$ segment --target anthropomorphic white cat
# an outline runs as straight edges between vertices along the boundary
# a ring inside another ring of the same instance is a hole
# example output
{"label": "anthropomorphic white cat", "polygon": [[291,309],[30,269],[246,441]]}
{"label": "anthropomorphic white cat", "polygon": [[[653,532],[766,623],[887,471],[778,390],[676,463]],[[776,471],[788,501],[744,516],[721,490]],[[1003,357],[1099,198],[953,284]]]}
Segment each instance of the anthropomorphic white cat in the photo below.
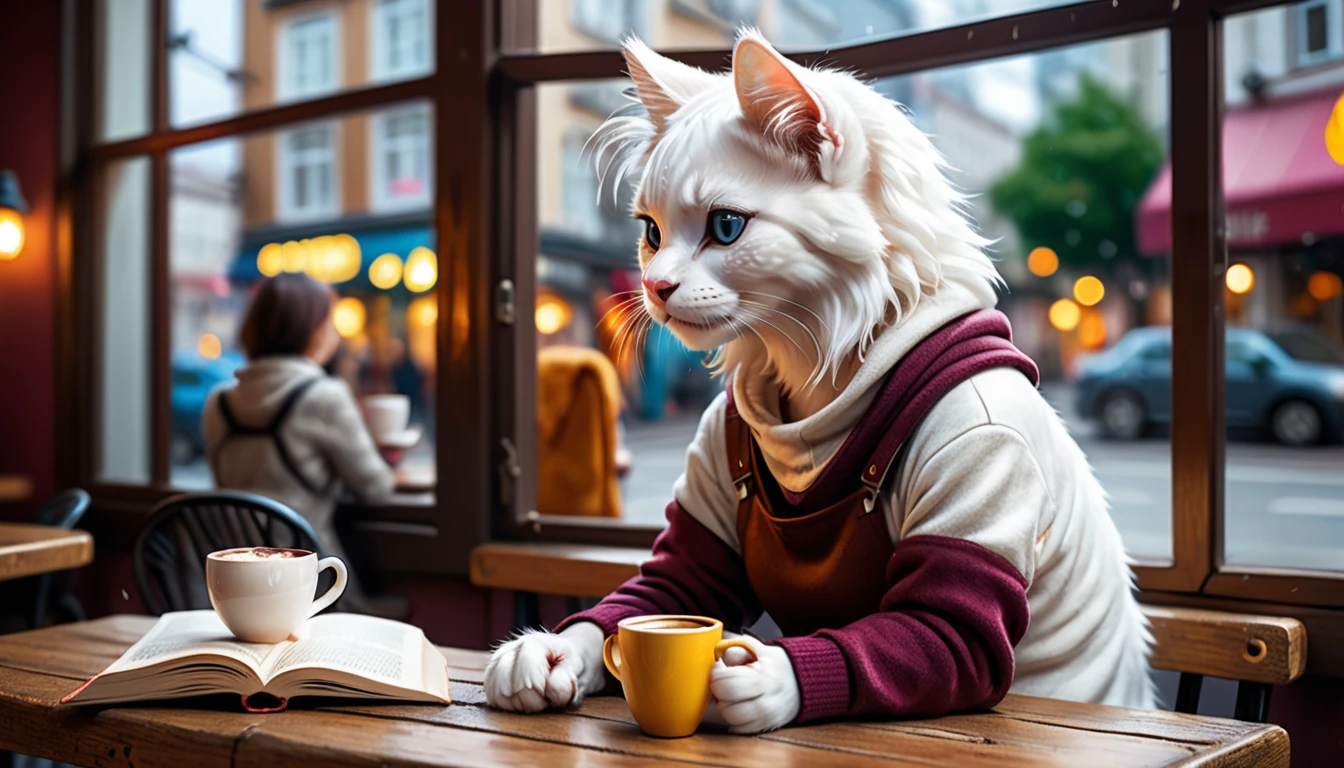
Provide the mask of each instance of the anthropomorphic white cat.
{"label": "anthropomorphic white cat", "polygon": [[633,39],[623,49],[644,113],[612,117],[595,138],[605,190],[629,170],[640,174],[632,213],[646,223],[640,249],[644,309],[694,350],[718,350],[709,363],[726,374],[727,390],[705,412],[668,510],[669,525],[640,574],[592,609],[567,619],[556,634],[533,632],[506,643],[492,655],[484,685],[490,705],[523,712],[575,704],[604,686],[601,643],[622,618],[657,613],[711,615],[740,630],[768,611],[785,637],[731,652],[712,672],[711,691],[720,716],[737,732],[756,732],[828,717],[930,715],[995,704],[1007,691],[1146,708],[1155,703],[1147,672],[1148,633],[1134,598],[1122,544],[1085,456],[1035,388],[1035,366],[1012,347],[1005,318],[994,310],[998,277],[932,144],[895,105],[848,73],[799,68],[750,30],[737,40],[730,74],[712,74],[665,59]]}

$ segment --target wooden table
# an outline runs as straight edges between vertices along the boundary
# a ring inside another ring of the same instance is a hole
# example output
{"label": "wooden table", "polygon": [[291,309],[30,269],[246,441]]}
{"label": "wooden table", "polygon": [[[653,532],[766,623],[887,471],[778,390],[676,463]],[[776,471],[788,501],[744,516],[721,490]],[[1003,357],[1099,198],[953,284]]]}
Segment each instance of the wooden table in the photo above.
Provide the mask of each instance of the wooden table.
{"label": "wooden table", "polygon": [[93,558],[93,539],[88,532],[21,523],[0,523],[0,581],[38,574],[60,571],[80,567],[91,562]]}
{"label": "wooden table", "polygon": [[678,741],[641,736],[622,698],[594,697],[572,711],[523,716],[485,708],[481,684],[485,653],[442,648],[451,670],[453,705],[325,705],[268,715],[192,708],[188,705],[90,708],[56,707],[56,701],[122,653],[153,624],[146,617],[115,617],[0,637],[0,748],[83,765],[112,766],[443,766],[543,765],[664,766],[683,764],[733,766],[969,766],[1038,765],[1061,766],[1288,766],[1288,735],[1278,727],[1211,718],[1010,696],[993,711],[917,721],[838,723],[791,728],[753,738],[708,732]]}

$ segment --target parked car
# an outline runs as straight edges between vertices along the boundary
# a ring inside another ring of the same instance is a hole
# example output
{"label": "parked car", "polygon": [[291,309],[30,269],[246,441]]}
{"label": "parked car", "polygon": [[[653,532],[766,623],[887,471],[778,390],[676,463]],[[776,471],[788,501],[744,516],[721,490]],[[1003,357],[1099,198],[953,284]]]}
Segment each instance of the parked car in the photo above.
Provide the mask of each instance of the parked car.
{"label": "parked car", "polygon": [[[1307,327],[1286,326],[1264,331],[1235,328],[1226,330],[1226,423],[1230,428],[1263,428],[1285,445],[1303,446],[1344,437],[1344,349]],[[1151,425],[1169,423],[1171,416],[1171,339],[1169,327],[1145,327],[1130,331],[1111,349],[1080,362],[1074,402],[1078,412],[1085,417],[1096,419],[1109,437],[1135,440]]]}
{"label": "parked car", "polygon": [[207,396],[216,385],[232,379],[236,370],[243,365],[244,359],[236,353],[227,353],[213,360],[202,357],[194,351],[180,350],[174,353],[171,363],[171,417],[172,431],[170,447],[172,463],[181,465],[190,463],[205,454],[201,422]]}

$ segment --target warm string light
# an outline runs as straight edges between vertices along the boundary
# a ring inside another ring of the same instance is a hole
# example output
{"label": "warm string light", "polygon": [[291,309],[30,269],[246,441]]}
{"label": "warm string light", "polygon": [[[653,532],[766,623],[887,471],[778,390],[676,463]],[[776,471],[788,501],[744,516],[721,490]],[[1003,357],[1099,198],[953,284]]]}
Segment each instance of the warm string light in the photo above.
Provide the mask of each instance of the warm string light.
{"label": "warm string light", "polygon": [[1050,308],[1048,313],[1049,319],[1053,327],[1062,332],[1068,332],[1074,330],[1080,323],[1082,311],[1078,304],[1070,299],[1064,298],[1056,301]]}
{"label": "warm string light", "polygon": [[1059,260],[1055,251],[1047,247],[1037,247],[1029,253],[1027,263],[1029,271],[1037,277],[1049,277],[1057,271],[1059,266]]}
{"label": "warm string light", "polygon": [[403,276],[403,281],[407,289],[416,293],[424,292],[434,287],[437,281],[438,272],[436,255],[431,249],[422,246],[412,250],[406,261]]}
{"label": "warm string light", "polygon": [[26,238],[23,218],[19,212],[11,208],[0,208],[0,260],[11,260],[17,257],[22,250]]}
{"label": "warm string light", "polygon": [[216,360],[220,358],[222,354],[222,343],[218,336],[212,333],[205,333],[200,336],[197,343],[197,351],[200,356],[209,360]]}
{"label": "warm string light", "polygon": [[553,335],[566,327],[572,322],[573,314],[572,309],[566,301],[560,297],[552,294],[546,294],[539,297],[535,313],[535,326],[544,335]]}
{"label": "warm string light", "polygon": [[1250,267],[1242,262],[1230,266],[1227,271],[1225,280],[1228,290],[1239,295],[1248,293],[1253,289],[1255,281],[1254,273]]}
{"label": "warm string light", "polygon": [[367,311],[364,304],[358,299],[353,297],[345,297],[338,301],[333,310],[333,322],[339,334],[345,338],[352,338],[358,336],[364,329],[367,315]]}
{"label": "warm string light", "polygon": [[1075,300],[1083,306],[1091,307],[1099,303],[1105,295],[1105,286],[1099,278],[1090,275],[1079,278],[1075,283],[1073,290]]}

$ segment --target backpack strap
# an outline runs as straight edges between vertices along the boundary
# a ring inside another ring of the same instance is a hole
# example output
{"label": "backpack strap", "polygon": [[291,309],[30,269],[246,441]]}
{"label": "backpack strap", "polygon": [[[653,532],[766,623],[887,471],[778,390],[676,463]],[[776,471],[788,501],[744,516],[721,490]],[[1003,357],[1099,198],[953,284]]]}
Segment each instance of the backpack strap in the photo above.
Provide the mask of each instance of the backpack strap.
{"label": "backpack strap", "polygon": [[[322,378],[314,377],[292,387],[266,427],[260,428],[245,425],[238,421],[228,401],[227,393],[221,391],[217,398],[220,412],[228,428],[226,439],[236,436],[266,436],[270,437],[280,459],[290,474],[306,491],[315,496],[321,496],[325,489],[318,487],[302,474],[287,447],[281,434],[281,429],[296,404],[309,389]],[[217,467],[215,473],[217,479],[219,475]]]}

